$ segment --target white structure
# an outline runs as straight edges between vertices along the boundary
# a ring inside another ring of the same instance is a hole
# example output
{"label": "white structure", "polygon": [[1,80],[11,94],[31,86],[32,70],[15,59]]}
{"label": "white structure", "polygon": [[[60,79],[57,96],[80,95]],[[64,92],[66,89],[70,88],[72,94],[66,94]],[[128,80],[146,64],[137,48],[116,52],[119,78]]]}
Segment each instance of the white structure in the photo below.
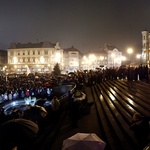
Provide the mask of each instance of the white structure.
{"label": "white structure", "polygon": [[146,31],[142,31],[142,54],[141,58],[142,56],[142,61],[144,64],[148,64],[149,66],[150,62],[150,33],[149,32],[145,30]]}
{"label": "white structure", "polygon": [[31,72],[33,73],[38,72],[50,72],[52,71],[55,64],[58,63],[60,64],[60,69],[63,69],[63,51],[60,47],[58,42],[55,44],[48,42],[41,42],[39,43],[27,43],[23,44],[19,43],[11,43],[9,48],[8,49],[8,64],[12,70],[10,71],[14,71],[18,73],[27,73],[27,74]]}
{"label": "white structure", "polygon": [[104,50],[106,51],[108,55],[108,59],[107,66],[108,68],[112,67],[116,67],[114,68],[119,67],[120,67],[122,62],[122,52],[119,52],[117,48],[114,46],[106,45],[105,43]]}
{"label": "white structure", "polygon": [[80,68],[80,62],[83,55],[80,51],[72,46],[71,48],[65,49],[64,50],[63,57],[64,55],[64,70],[69,72],[73,72],[79,70]]}
{"label": "white structure", "polygon": [[18,73],[20,74],[25,73],[29,74],[30,72],[33,73],[37,72],[42,73],[51,73],[51,72],[56,64],[57,63],[59,64],[60,68],[64,73],[69,72],[73,72],[81,69],[82,70],[88,70],[106,67],[110,68],[111,67],[119,67],[121,66],[122,52],[119,52],[117,48],[113,46],[107,45],[104,46],[104,48],[97,52],[93,51],[88,52],[84,55],[77,49],[73,47],[65,49],[61,49],[58,42],[54,44],[50,42],[45,42],[33,43],[29,42],[31,43],[20,44],[22,43],[12,43],[8,49],[8,67],[10,72]]}
{"label": "white structure", "polygon": [[107,55],[106,51],[90,51],[86,53],[82,58],[81,64],[80,68],[84,70],[87,70],[99,68],[107,67]]}

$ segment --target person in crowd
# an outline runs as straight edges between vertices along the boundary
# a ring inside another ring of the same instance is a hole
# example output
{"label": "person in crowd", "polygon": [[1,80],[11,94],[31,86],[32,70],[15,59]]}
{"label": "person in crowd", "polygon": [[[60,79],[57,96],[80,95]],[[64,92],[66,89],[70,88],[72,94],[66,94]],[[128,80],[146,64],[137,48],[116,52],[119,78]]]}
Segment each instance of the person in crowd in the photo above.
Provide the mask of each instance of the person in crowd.
{"label": "person in crowd", "polygon": [[52,88],[47,87],[46,90],[46,96],[48,100],[50,100],[52,93]]}
{"label": "person in crowd", "polygon": [[75,101],[82,101],[86,100],[86,94],[84,92],[77,90],[75,90],[75,91],[72,96],[72,97],[74,100]]}
{"label": "person in crowd", "polygon": [[51,107],[53,111],[58,111],[60,107],[60,103],[57,97],[58,96],[54,96],[52,100],[52,104]]}
{"label": "person in crowd", "polygon": [[141,115],[142,114],[136,113],[133,115],[132,122],[130,128],[134,133],[134,135],[140,147],[141,148],[143,149],[149,142],[150,139],[147,138],[149,138],[150,130],[150,126],[149,121],[150,123],[150,117],[146,117]]}
{"label": "person in crowd", "polygon": [[12,92],[10,90],[8,93],[8,100],[12,101],[10,100],[14,99],[12,97]]}
{"label": "person in crowd", "polygon": [[79,112],[80,106],[80,102],[76,100],[73,99],[72,107],[71,118],[72,116],[71,120],[72,118],[72,126],[73,128],[77,128],[78,126]]}
{"label": "person in crowd", "polygon": [[69,114],[71,114],[72,108],[72,106],[73,100],[71,91],[69,89],[68,93],[68,97],[67,98],[68,102],[68,106]]}
{"label": "person in crowd", "polygon": [[7,118],[4,112],[4,109],[3,106],[0,110],[0,124],[5,123],[3,122],[7,121]]}
{"label": "person in crowd", "polygon": [[54,96],[51,102],[51,111],[50,115],[51,113],[51,118],[53,121],[57,121],[58,117],[59,117],[60,107],[60,103],[57,97],[58,96]]}

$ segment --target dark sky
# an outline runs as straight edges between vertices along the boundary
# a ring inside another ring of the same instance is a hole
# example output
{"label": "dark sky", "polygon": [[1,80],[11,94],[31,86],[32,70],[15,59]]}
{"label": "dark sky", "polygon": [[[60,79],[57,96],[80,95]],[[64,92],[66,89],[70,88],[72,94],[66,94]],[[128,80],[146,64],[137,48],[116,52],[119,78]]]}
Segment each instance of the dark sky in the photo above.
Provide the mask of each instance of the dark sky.
{"label": "dark sky", "polygon": [[145,29],[150,30],[150,0],[0,0],[0,49],[8,49],[10,42],[19,42],[23,43],[30,42],[36,42],[49,41],[53,43],[59,41],[62,48],[68,48],[72,46],[78,49],[83,53],[90,50],[98,50],[103,47],[105,43],[116,46],[119,50],[125,53],[128,47],[132,47],[136,51],[141,51],[141,31]]}

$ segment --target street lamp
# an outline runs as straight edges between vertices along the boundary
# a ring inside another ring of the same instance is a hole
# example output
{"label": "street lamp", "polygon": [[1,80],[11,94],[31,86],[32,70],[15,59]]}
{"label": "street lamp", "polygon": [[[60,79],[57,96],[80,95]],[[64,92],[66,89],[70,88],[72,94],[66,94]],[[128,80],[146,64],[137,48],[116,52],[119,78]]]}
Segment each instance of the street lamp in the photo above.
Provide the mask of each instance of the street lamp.
{"label": "street lamp", "polygon": [[130,59],[130,64],[131,62],[131,54],[133,53],[133,49],[131,48],[130,47],[127,51],[129,55]]}

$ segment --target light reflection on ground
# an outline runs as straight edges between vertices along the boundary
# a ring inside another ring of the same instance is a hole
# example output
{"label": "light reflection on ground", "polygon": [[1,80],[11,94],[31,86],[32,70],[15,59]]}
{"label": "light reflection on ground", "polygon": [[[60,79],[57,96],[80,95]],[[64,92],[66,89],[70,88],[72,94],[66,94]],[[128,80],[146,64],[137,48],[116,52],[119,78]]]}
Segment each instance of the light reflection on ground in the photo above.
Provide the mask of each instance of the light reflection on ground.
{"label": "light reflection on ground", "polygon": [[[15,110],[23,111],[27,110],[30,106],[35,106],[35,104],[41,100],[42,101],[44,100],[42,99],[38,99],[35,97],[27,97],[21,100],[10,101],[3,105],[2,107],[4,110],[5,115],[8,115],[13,114],[11,113]],[[69,90],[73,90],[73,89],[75,86],[75,84],[71,85],[62,85],[54,88],[55,92],[58,92],[59,90],[59,94],[61,91],[61,95],[65,95]],[[49,106],[51,105],[51,101],[49,100],[45,100],[44,104],[43,102],[43,107]]]}

